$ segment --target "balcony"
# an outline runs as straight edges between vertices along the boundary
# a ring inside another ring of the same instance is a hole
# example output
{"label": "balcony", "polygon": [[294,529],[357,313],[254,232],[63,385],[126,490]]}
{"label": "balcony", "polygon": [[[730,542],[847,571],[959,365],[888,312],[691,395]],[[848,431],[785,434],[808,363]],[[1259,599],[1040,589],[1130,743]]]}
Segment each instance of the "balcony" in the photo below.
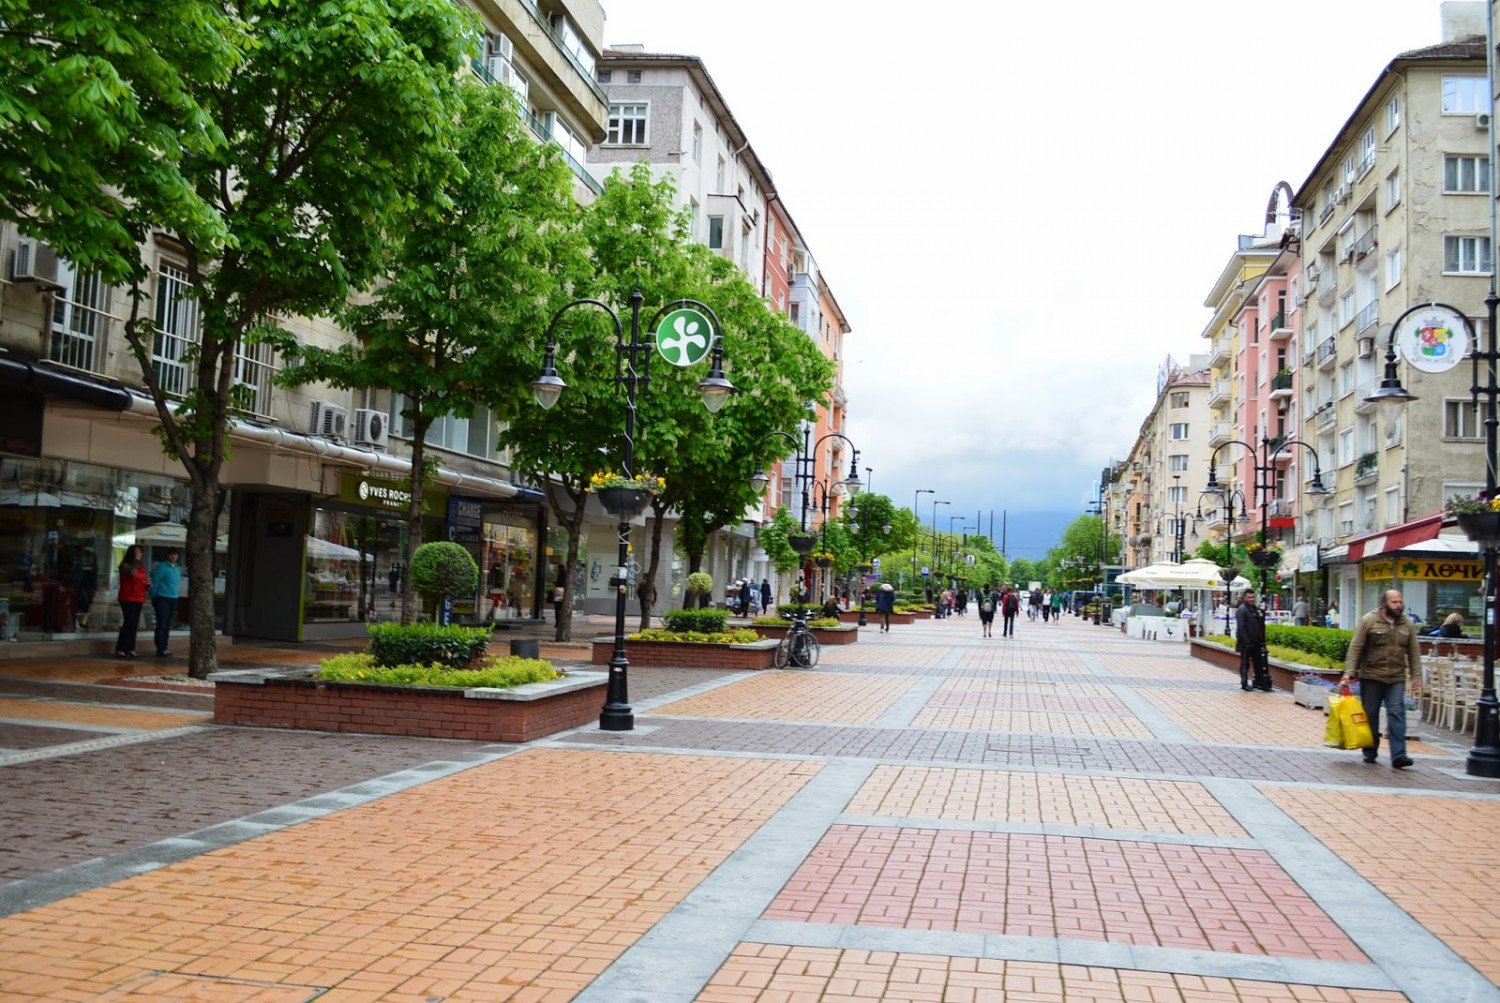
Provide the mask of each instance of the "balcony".
{"label": "balcony", "polygon": [[1336,425],[1338,415],[1337,406],[1332,402],[1325,402],[1315,413],[1316,429],[1320,434],[1326,430],[1332,429]]}
{"label": "balcony", "polygon": [[1288,316],[1284,308],[1272,318],[1270,324],[1270,340],[1274,342],[1288,340],[1293,336],[1293,330]]}
{"label": "balcony", "polygon": [[550,20],[537,7],[534,0],[520,0],[521,4],[529,13],[537,25],[549,38],[577,73],[581,81],[594,96],[604,105],[608,106],[608,97],[597,81],[595,71],[591,68],[585,66],[566,41],[553,26]]}
{"label": "balcony", "polygon": [[1221,367],[1229,361],[1231,350],[1230,338],[1225,335],[1211,339],[1208,365],[1212,367]]}
{"label": "balcony", "polygon": [[1273,376],[1270,382],[1270,398],[1273,400],[1289,398],[1293,395],[1294,374],[1289,371],[1283,371]]}
{"label": "balcony", "polygon": [[1220,421],[1212,424],[1210,428],[1210,432],[1208,442],[1209,446],[1217,446],[1229,440],[1232,436],[1231,424],[1227,421]]}
{"label": "balcony", "polygon": [[[581,183],[596,195],[603,194],[603,186],[587,169],[582,163],[569,153],[553,134],[550,128],[528,110],[523,103],[519,113],[538,140],[544,143],[551,143],[556,146],[570,170]],[[491,85],[501,85],[481,60],[471,59],[470,68],[484,82]]]}
{"label": "balcony", "polygon": [[1335,337],[1330,337],[1323,340],[1317,347],[1317,364],[1320,369],[1331,369],[1337,358],[1337,341]]}
{"label": "balcony", "polygon": [[1216,508],[1204,514],[1204,525],[1206,529],[1210,531],[1227,528],[1227,521],[1226,510],[1223,508]]}
{"label": "balcony", "polygon": [[1357,413],[1365,413],[1379,409],[1379,402],[1368,400],[1369,396],[1380,386],[1381,378],[1377,376],[1365,379],[1358,385],[1356,392],[1355,409]]}
{"label": "balcony", "polygon": [[1355,261],[1361,260],[1372,252],[1378,247],[1377,226],[1372,226],[1355,240],[1351,246],[1352,256]]}
{"label": "balcony", "polygon": [[1379,477],[1378,452],[1370,451],[1359,456],[1356,462],[1354,480],[1355,486],[1375,483]]}
{"label": "balcony", "polygon": [[1294,503],[1289,499],[1273,499],[1268,506],[1268,516],[1271,518],[1283,518],[1294,517],[1296,513]]}
{"label": "balcony", "polygon": [[1355,325],[1356,335],[1360,334],[1373,327],[1378,323],[1379,311],[1378,301],[1373,301],[1358,311],[1355,317]]}
{"label": "balcony", "polygon": [[1207,401],[1208,407],[1215,407],[1229,402],[1231,395],[1231,380],[1223,378],[1212,380]]}

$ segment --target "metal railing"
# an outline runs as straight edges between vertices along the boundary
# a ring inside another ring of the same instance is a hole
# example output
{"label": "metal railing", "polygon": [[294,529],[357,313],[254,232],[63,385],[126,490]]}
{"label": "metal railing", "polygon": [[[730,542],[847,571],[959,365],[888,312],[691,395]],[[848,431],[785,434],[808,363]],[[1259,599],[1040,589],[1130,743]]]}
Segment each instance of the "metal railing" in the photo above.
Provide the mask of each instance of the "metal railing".
{"label": "metal railing", "polygon": [[518,0],[530,14],[538,25],[557,46],[559,51],[565,56],[594,95],[603,103],[608,104],[608,96],[591,73],[568,47],[562,38],[552,26],[549,20],[541,13],[532,0]]}
{"label": "metal railing", "polygon": [[1335,337],[1330,337],[1323,340],[1318,346],[1318,363],[1320,367],[1329,362],[1333,361],[1337,355],[1337,341]]}
{"label": "metal railing", "polygon": [[1373,225],[1357,238],[1350,247],[1356,260],[1362,258],[1374,250],[1377,245],[1377,226]]}
{"label": "metal railing", "polygon": [[68,367],[93,372],[95,367],[95,349],[110,317],[107,311],[108,288],[97,271],[79,271],[73,273],[72,288],[54,297],[48,359]]}
{"label": "metal railing", "polygon": [[1373,301],[1358,311],[1355,317],[1355,329],[1357,335],[1378,323],[1379,311],[1379,301]]}

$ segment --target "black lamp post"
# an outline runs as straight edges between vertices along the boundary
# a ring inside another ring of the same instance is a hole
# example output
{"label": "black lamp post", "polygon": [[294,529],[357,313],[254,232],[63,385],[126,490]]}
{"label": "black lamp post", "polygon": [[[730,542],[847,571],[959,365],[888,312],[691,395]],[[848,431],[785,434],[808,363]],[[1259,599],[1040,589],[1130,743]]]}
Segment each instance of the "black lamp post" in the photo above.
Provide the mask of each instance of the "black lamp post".
{"label": "black lamp post", "polygon": [[[637,392],[644,396],[649,392],[651,356],[658,349],[674,365],[691,365],[712,351],[711,372],[696,387],[710,413],[718,412],[734,388],[724,376],[720,325],[714,310],[697,300],[681,299],[663,306],[646,326],[649,333],[643,339],[640,314],[644,296],[636,287],[629,298],[630,329],[627,341],[620,314],[595,298],[574,300],[556,311],[549,324],[542,372],[530,385],[537,403],[546,410],[554,406],[567,386],[556,369],[555,329],[564,315],[574,307],[595,307],[608,315],[614,324],[617,359],[616,386],[625,389],[626,407],[621,469],[625,478],[633,478]],[[609,583],[616,588],[614,649],[610,660],[606,699],[600,717],[600,730],[621,731],[634,729],[634,714],[628,700],[627,660],[624,641],[628,575],[630,519],[644,510],[648,495],[643,491],[615,491],[606,510],[619,518],[617,571]]]}
{"label": "black lamp post", "polygon": [[[1180,489],[1181,474],[1173,474],[1174,513],[1173,524],[1174,546],[1172,560],[1180,564],[1184,559],[1186,531],[1187,527],[1186,522],[1182,509],[1182,497]],[[1197,526],[1200,520],[1195,516],[1194,520],[1193,539],[1197,539]]]}
{"label": "black lamp post", "polygon": [[951,501],[934,499],[932,506],[932,523],[930,580],[939,576],[939,571],[937,555],[938,549],[938,533],[936,519],[936,509],[938,505],[950,505]]}
{"label": "black lamp post", "polygon": [[[1490,290],[1485,299],[1487,323],[1487,347],[1481,350],[1468,317],[1454,307],[1434,302],[1419,304],[1403,312],[1392,325],[1387,347],[1382,385],[1365,400],[1381,403],[1404,403],[1418,398],[1401,386],[1396,367],[1396,340],[1407,318],[1425,311],[1429,316],[1419,318],[1414,333],[1449,331],[1456,320],[1472,345],[1472,400],[1476,408],[1481,394],[1485,399],[1485,454],[1486,484],[1483,499],[1494,499],[1497,495],[1497,427],[1500,423],[1497,407],[1500,385],[1497,381],[1497,362],[1500,358],[1496,329],[1499,302],[1492,270]],[[1476,704],[1477,715],[1475,743],[1466,760],[1466,773],[1475,776],[1500,779],[1500,706],[1495,687],[1495,639],[1497,550],[1500,540],[1487,536],[1478,540],[1483,550],[1484,617],[1482,626],[1483,666],[1481,694]],[[1482,361],[1485,383],[1480,383]]]}
{"label": "black lamp post", "polygon": [[1220,573],[1225,585],[1226,596],[1225,609],[1225,634],[1229,635],[1229,622],[1232,593],[1231,585],[1238,572],[1233,562],[1233,541],[1235,517],[1234,503],[1237,498],[1240,504],[1240,515],[1242,519],[1248,519],[1245,494],[1242,490],[1230,488],[1214,483],[1214,486],[1206,488],[1200,493],[1196,518],[1202,518],[1201,501],[1203,495],[1212,494],[1226,507],[1227,519],[1225,564],[1221,566]]}
{"label": "black lamp post", "polygon": [[[801,442],[786,432],[777,431],[770,434],[785,439],[794,447],[794,479],[797,483],[800,497],[799,537],[788,541],[797,553],[804,556],[812,549],[813,537],[808,534],[808,516],[812,485],[816,479],[816,453],[823,442],[833,438],[838,438],[849,444],[852,452],[849,476],[841,483],[851,496],[857,495],[861,487],[858,472],[859,451],[847,437],[838,432],[830,432],[818,438],[815,442],[811,441],[812,426],[810,421],[803,423]],[[758,494],[766,491],[770,479],[763,469],[758,469],[751,475],[751,482]],[[825,486],[825,511],[827,499]]]}
{"label": "black lamp post", "polygon": [[[862,627],[867,625],[867,598],[868,588],[864,578],[870,567],[868,555],[868,534],[873,527],[868,522],[867,510],[863,510],[856,500],[854,504],[853,517],[850,522],[850,527],[859,542],[860,554],[860,604],[858,625]],[[884,535],[888,535],[893,527],[889,522],[879,527]],[[866,466],[866,488],[872,481],[872,469]],[[861,498],[872,497],[867,494]]]}
{"label": "black lamp post", "polygon": [[[919,529],[920,522],[919,517],[919,496],[924,493],[935,494],[935,489],[917,489],[914,493],[914,501],[912,513]],[[918,553],[920,548],[918,539],[913,542],[912,553],[912,576],[914,587],[918,577]]]}

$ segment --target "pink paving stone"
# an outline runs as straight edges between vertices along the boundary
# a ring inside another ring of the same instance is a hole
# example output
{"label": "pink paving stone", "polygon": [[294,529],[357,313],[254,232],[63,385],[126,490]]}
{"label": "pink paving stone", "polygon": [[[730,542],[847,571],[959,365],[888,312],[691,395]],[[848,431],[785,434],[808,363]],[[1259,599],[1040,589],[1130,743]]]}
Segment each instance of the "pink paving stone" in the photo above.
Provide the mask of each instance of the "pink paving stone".
{"label": "pink paving stone", "polygon": [[1238,953],[1362,962],[1367,958],[1264,851],[1088,838],[834,825],[818,847],[818,878],[799,872],[766,911],[764,918],[970,932],[1060,937]]}

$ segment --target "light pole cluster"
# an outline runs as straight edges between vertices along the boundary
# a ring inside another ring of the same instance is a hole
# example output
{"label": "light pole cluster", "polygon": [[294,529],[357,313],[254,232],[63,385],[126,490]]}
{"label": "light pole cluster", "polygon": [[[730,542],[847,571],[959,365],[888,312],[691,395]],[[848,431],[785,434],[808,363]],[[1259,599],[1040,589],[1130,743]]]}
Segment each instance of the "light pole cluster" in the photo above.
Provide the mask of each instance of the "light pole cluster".
{"label": "light pole cluster", "polygon": [[[566,313],[574,308],[589,307],[605,312],[614,324],[617,363],[616,386],[624,389],[626,401],[621,466],[625,479],[634,477],[634,454],[638,391],[644,397],[649,391],[651,357],[657,351],[670,363],[681,366],[694,364],[712,351],[711,373],[696,386],[708,411],[717,413],[735,388],[724,376],[722,347],[717,316],[709,306],[695,300],[677,300],[661,308],[647,326],[652,335],[643,339],[640,317],[644,296],[638,287],[629,298],[629,336],[627,340],[620,314],[598,299],[579,299],[566,304],[554,314],[548,326],[542,372],[530,384],[536,402],[546,410],[556,405],[567,386],[556,369],[556,328]],[[606,698],[600,717],[600,730],[616,731],[633,730],[634,716],[628,698],[625,615],[628,586],[630,520],[644,509],[648,496],[645,491],[616,491],[614,506],[605,508],[619,518],[617,568],[609,583],[616,589],[614,648],[610,662]]]}
{"label": "light pole cluster", "polygon": [[[809,504],[812,500],[812,488],[815,484],[823,490],[821,509],[823,516],[822,526],[826,526],[833,489],[818,478],[816,472],[816,457],[818,448],[827,440],[837,438],[848,444],[852,452],[848,476],[840,484],[851,497],[857,495],[862,486],[858,474],[859,450],[847,436],[837,432],[829,432],[811,442],[812,427],[810,422],[803,422],[801,442],[789,434],[777,431],[771,434],[788,440],[794,448],[794,479],[797,483],[800,500],[799,535],[788,539],[789,545],[801,556],[812,550],[816,538],[807,533]],[[771,479],[762,469],[757,469],[750,479],[757,493],[764,493]]]}

